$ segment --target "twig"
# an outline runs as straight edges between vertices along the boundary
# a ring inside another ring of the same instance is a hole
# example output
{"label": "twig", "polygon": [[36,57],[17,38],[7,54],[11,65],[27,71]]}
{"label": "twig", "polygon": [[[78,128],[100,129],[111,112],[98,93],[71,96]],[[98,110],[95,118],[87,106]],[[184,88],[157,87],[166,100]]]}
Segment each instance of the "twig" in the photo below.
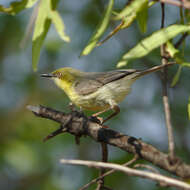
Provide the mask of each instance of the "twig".
{"label": "twig", "polygon": [[145,168],[153,172],[154,173],[155,173],[159,174],[158,170],[157,170],[151,166],[150,165],[142,164],[136,164],[135,163],[134,168],[140,168],[138,167],[143,168]]}
{"label": "twig", "polygon": [[190,2],[189,2],[186,0],[183,1],[183,2],[175,0],[157,0],[161,2],[161,3],[170,4],[178,7],[182,7],[186,9],[190,9]]}
{"label": "twig", "polygon": [[96,46],[98,46],[96,47],[100,46],[108,40],[119,31],[120,31],[120,30],[124,24],[124,20],[122,20],[121,23],[120,23],[106,36],[102,41],[98,42]]}
{"label": "twig", "polygon": [[109,128],[103,128],[101,124],[88,118],[83,114],[79,112],[75,111],[70,113],[66,113],[42,106],[27,106],[27,108],[33,112],[36,116],[49,119],[57,122],[66,128],[67,128],[67,132],[75,136],[89,136],[94,140],[98,142],[103,142],[110,145],[114,146],[127,152],[137,155],[141,158],[152,163],[157,166],[169,172],[182,178],[190,178],[190,165],[189,165],[182,161],[178,158],[176,163],[171,164],[171,163],[168,159],[168,155],[160,151],[151,145],[146,143],[141,140],[134,137],[123,134],[113,130]]}
{"label": "twig", "polygon": [[66,132],[68,130],[61,125],[60,128],[50,134],[43,139],[43,142],[45,142],[50,139],[58,135]]}
{"label": "twig", "polygon": [[[102,155],[102,162],[107,162],[108,160],[108,148],[106,143],[101,143]],[[98,186],[97,186],[96,190],[100,190],[104,188],[104,177],[101,177],[105,173],[105,169],[102,169],[101,167],[100,173],[100,179],[96,182],[98,182]]]}
{"label": "twig", "polygon": [[[168,96],[167,87],[167,70],[166,66],[163,70],[162,88],[163,94],[163,101],[165,116],[167,130],[168,136],[168,143],[169,155],[170,161],[174,162],[174,156],[175,158],[174,149],[175,149],[173,133],[171,121],[170,108]],[[163,44],[160,48],[162,59],[162,64],[165,65],[166,65],[168,61],[167,61],[166,57],[165,44]],[[165,14],[165,8],[163,3],[161,3],[162,16],[161,21],[161,28],[164,28]]]}
{"label": "twig", "polygon": [[[155,168],[149,165],[145,164],[136,164],[135,163],[134,168],[140,168],[138,167],[143,168],[144,168],[153,172],[154,173],[160,174],[160,172]],[[162,187],[167,187],[167,184],[165,183],[160,183],[158,184]]]}
{"label": "twig", "polygon": [[162,12],[161,21],[161,28],[164,28],[165,16],[165,7],[164,3],[161,3],[161,14]]}
{"label": "twig", "polygon": [[190,190],[190,185],[186,183],[176,179],[169,177],[164,176],[159,174],[157,174],[150,172],[142,171],[135,169],[130,168],[122,166],[118,164],[108,163],[92,161],[76,160],[70,160],[62,159],[59,161],[63,164],[80,165],[82,165],[90,167],[101,168],[112,169],[123,172],[128,175],[131,176],[136,176],[153,180],[160,183],[165,183],[170,186],[173,187],[182,188]]}
{"label": "twig", "polygon": [[176,48],[177,48],[181,45],[188,35],[187,31],[186,33],[183,34],[180,39],[176,42],[175,47]]}
{"label": "twig", "polygon": [[[105,173],[101,176],[92,180],[92,181],[80,188],[79,190],[85,190],[90,186],[95,183],[103,177],[105,177],[109,175],[110,175],[116,171],[113,169]],[[138,157],[136,154],[133,159],[130,160],[126,163],[122,165],[124,166],[128,166],[132,164],[137,161]]]}

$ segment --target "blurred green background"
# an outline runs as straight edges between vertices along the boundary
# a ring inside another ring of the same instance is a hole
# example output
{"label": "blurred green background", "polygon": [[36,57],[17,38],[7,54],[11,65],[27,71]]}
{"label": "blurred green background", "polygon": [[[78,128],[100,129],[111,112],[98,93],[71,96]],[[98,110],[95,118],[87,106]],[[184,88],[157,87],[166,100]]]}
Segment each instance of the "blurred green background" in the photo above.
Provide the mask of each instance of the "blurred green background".
{"label": "blurred green background", "polygon": [[[98,175],[98,171],[95,169],[83,167],[61,165],[58,161],[62,158],[70,159],[101,160],[101,154],[100,145],[89,138],[82,138],[79,146],[75,144],[74,137],[68,134],[60,135],[43,144],[42,139],[58,127],[57,123],[40,118],[35,117],[31,112],[26,109],[26,105],[44,105],[67,112],[69,100],[63,92],[54,85],[52,81],[38,77],[40,73],[48,73],[58,68],[67,66],[72,67],[86,71],[105,71],[115,69],[115,66],[121,55],[134,45],[141,39],[155,30],[159,29],[160,25],[161,10],[159,4],[152,7],[149,12],[148,31],[145,35],[140,34],[136,22],[128,29],[122,31],[101,46],[97,48],[88,56],[79,58],[79,54],[85,46],[88,40],[96,26],[101,19],[105,1],[95,0],[87,0],[83,1],[73,0],[66,0],[59,3],[58,9],[61,14],[66,26],[66,32],[71,38],[71,43],[66,43],[61,40],[53,27],[49,32],[42,50],[40,58],[40,62],[36,73],[32,71],[31,50],[32,43],[30,38],[24,48],[20,45],[25,33],[32,9],[24,11],[15,16],[0,14],[0,190],[73,190],[78,189],[83,185]],[[121,113],[111,121],[107,123],[111,128],[135,137],[140,138],[163,151],[167,152],[167,133],[165,127],[162,99],[162,91],[161,82],[159,78],[156,74],[152,74],[141,79],[134,84],[132,92],[121,105]],[[190,78],[189,70],[185,68],[182,72],[181,78],[175,88],[169,89],[172,119],[174,130],[176,148],[176,152],[184,161],[189,162],[190,152],[190,133],[189,122],[187,114],[187,104],[190,93],[189,76]],[[146,180],[127,176],[121,173],[116,173],[106,178],[106,185],[114,189],[122,190],[131,189],[165,189],[159,187],[153,182]],[[160,54],[158,48],[148,56],[142,59],[130,63],[129,68],[145,68],[160,64]],[[109,162],[123,163],[132,158],[132,156],[125,152],[109,146]],[[166,12],[167,24],[173,24],[179,17],[179,10],[171,6],[166,6]],[[169,69],[169,76],[170,82],[173,77],[177,69],[177,65]],[[117,0],[115,4],[117,9],[124,5],[125,1]],[[186,59],[189,60],[189,45],[187,42],[185,51]],[[0,0],[0,4],[8,6],[10,1],[4,0]],[[96,189],[93,185],[90,189]],[[114,28],[109,27],[110,31]]]}

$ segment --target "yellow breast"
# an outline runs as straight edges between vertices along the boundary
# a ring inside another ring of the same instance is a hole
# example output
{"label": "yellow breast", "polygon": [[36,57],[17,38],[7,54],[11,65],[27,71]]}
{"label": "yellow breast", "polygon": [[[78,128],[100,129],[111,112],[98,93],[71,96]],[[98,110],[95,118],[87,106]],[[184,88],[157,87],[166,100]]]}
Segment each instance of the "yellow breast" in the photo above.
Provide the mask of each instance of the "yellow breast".
{"label": "yellow breast", "polygon": [[63,91],[64,89],[64,91],[71,100],[74,104],[75,103],[75,99],[78,99],[79,97],[75,91],[72,86],[72,82],[68,82],[67,80],[67,82],[63,80],[61,80],[57,78],[54,79],[54,80],[57,86],[61,88]]}

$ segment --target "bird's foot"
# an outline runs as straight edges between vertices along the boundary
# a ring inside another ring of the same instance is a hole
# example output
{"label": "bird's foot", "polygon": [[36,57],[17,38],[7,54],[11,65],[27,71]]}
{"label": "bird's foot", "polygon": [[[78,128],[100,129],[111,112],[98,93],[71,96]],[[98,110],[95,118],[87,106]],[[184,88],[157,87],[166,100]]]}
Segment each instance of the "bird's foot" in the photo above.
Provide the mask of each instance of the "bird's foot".
{"label": "bird's foot", "polygon": [[91,121],[102,125],[102,128],[110,128],[108,126],[104,125],[103,126],[103,121],[104,121],[102,117],[92,116],[94,115],[90,116],[90,118],[89,118]]}
{"label": "bird's foot", "polygon": [[103,120],[103,118],[95,116],[94,117],[93,115],[89,117],[89,120],[96,123],[101,124],[102,124]]}

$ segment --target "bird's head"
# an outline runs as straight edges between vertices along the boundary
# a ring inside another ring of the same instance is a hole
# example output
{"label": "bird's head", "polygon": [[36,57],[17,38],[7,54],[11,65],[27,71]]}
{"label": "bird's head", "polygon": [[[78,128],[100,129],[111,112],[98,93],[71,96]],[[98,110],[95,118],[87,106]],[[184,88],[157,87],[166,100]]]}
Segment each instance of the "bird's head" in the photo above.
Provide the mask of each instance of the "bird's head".
{"label": "bird's head", "polygon": [[60,88],[65,90],[71,86],[75,81],[77,77],[79,77],[81,72],[78,70],[68,67],[63,67],[65,68],[61,68],[56,70],[51,73],[47,74],[41,74],[41,77],[44,77],[53,79],[57,86],[60,87]]}

